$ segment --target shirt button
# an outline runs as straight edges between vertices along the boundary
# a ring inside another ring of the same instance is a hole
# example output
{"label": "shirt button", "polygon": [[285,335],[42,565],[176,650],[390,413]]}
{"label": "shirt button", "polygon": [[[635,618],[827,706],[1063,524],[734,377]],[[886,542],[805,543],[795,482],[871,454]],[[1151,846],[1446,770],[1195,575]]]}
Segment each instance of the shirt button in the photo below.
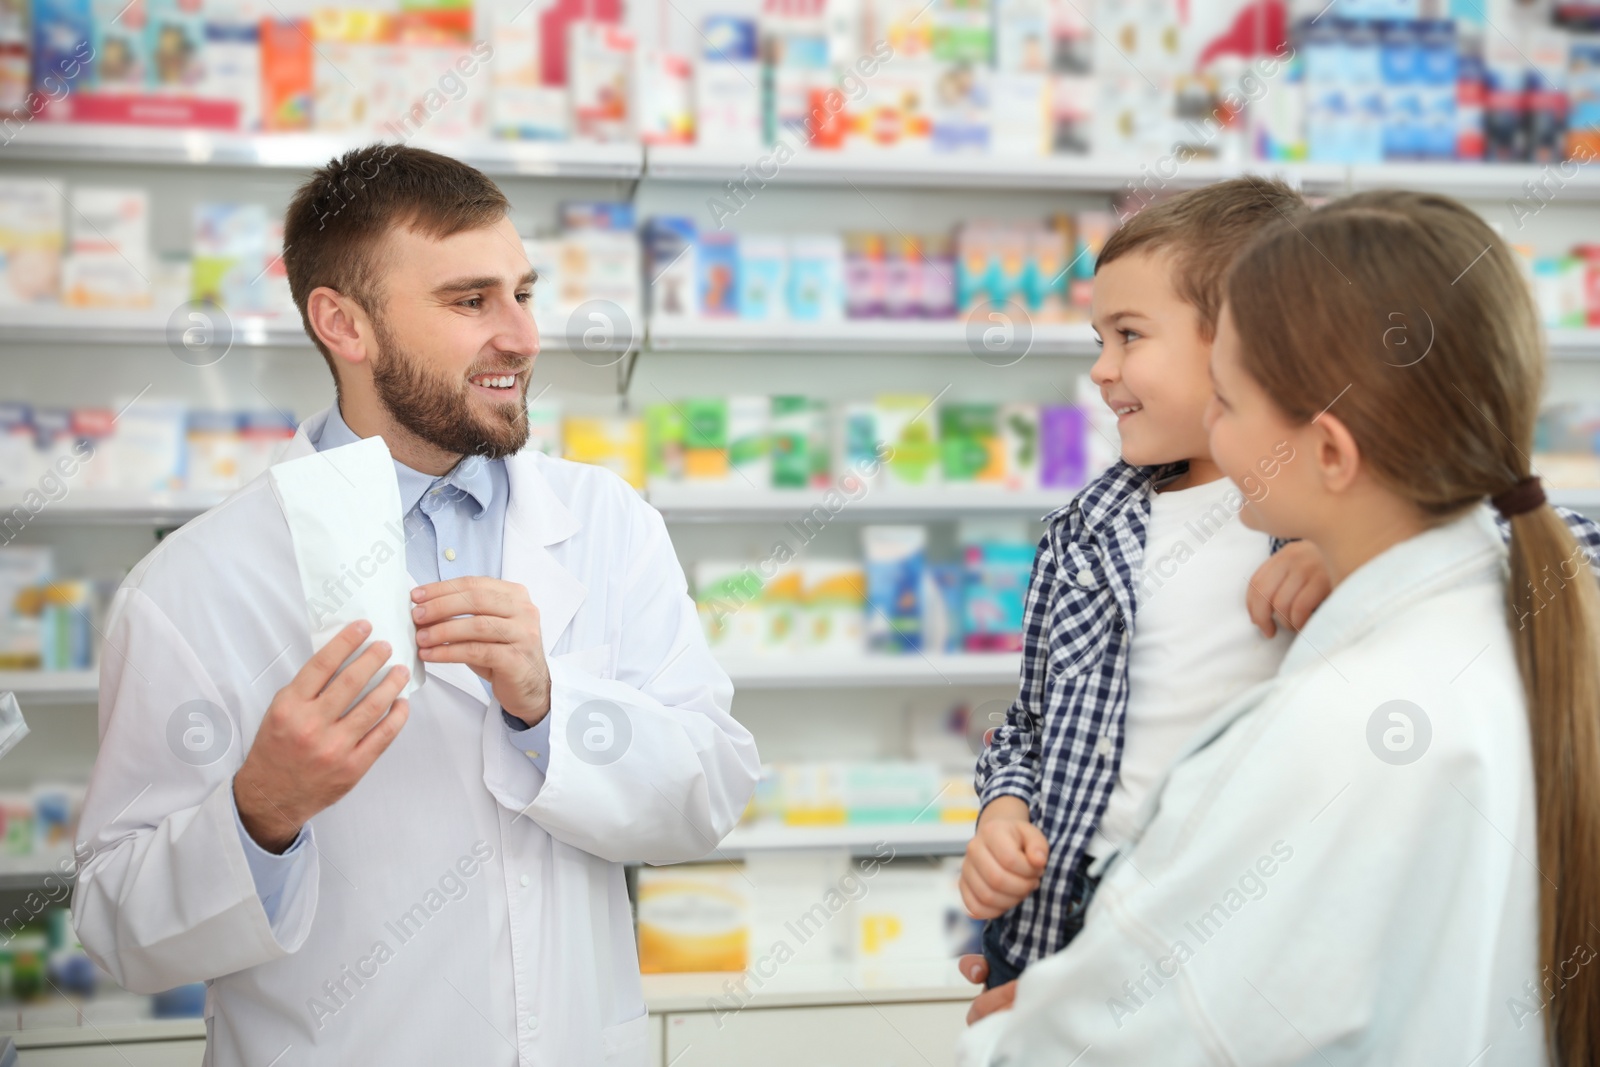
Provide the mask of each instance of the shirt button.
{"label": "shirt button", "polygon": [[529,750],[525,751],[525,756],[526,756],[532,759],[539,759],[540,753],[536,751]]}
{"label": "shirt button", "polygon": [[1099,739],[1096,746],[1096,751],[1102,756],[1108,756],[1112,753],[1113,745],[1111,739],[1106,735],[1102,735]]}
{"label": "shirt button", "polygon": [[447,561],[454,561],[456,558],[456,551],[452,548],[446,548],[443,553],[444,556]]}
{"label": "shirt button", "polygon": [[530,1015],[527,1020],[527,1025],[530,1030],[537,1030],[539,1026],[539,1018],[535,1015]]}
{"label": "shirt button", "polygon": [[1079,585],[1086,586],[1091,586],[1094,582],[1094,573],[1086,568],[1076,572],[1075,579]]}
{"label": "shirt button", "polygon": [[524,874],[520,877],[519,881],[521,886],[525,887],[530,884],[530,877]]}

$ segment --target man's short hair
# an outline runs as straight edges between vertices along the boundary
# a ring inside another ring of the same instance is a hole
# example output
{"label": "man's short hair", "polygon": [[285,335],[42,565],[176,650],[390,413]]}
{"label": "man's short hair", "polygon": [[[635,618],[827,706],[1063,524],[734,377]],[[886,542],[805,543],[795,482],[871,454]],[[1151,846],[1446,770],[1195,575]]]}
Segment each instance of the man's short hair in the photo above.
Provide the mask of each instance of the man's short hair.
{"label": "man's short hair", "polygon": [[402,226],[437,240],[467,230],[493,225],[508,213],[509,202],[489,177],[471,166],[430,151],[394,144],[375,144],[347,152],[316,171],[295,193],[285,215],[283,258],[292,296],[306,331],[333,370],[334,359],[312,329],[307,313],[308,295],[324,285],[353,300],[376,320],[383,298],[382,273],[375,258],[380,243],[391,230]]}
{"label": "man's short hair", "polygon": [[1137,252],[1170,253],[1173,261],[1173,286],[1178,296],[1198,310],[1202,336],[1212,340],[1225,290],[1225,278],[1234,261],[1253,239],[1272,224],[1304,214],[1310,209],[1301,194],[1280,180],[1248,177],[1222,181],[1181,193],[1151,205],[1138,212],[1107,239],[1095,264],[1096,273],[1112,261]]}

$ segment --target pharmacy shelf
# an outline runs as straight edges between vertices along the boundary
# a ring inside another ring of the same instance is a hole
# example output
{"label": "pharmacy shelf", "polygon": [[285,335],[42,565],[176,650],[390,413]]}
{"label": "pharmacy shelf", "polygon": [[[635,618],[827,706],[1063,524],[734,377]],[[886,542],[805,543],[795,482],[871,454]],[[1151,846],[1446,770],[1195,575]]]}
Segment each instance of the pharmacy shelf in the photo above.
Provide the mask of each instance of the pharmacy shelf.
{"label": "pharmacy shelf", "polygon": [[[936,521],[995,516],[1041,519],[1069,501],[1072,490],[1010,491],[875,489],[829,513],[829,522],[904,521]],[[647,497],[670,523],[791,522],[801,532],[809,518],[813,529],[820,525],[815,509],[827,510],[821,492],[668,486],[652,489]],[[79,490],[57,501],[46,502],[24,525],[180,525],[225,500],[227,493],[182,491],[155,493]],[[1553,489],[1549,490],[1553,502],[1577,509],[1600,509],[1600,488]],[[0,490],[0,521],[27,510],[21,490]],[[751,685],[763,685],[764,668],[752,668]],[[849,667],[849,677],[867,677],[874,669]],[[985,668],[954,667],[958,674],[971,670],[981,675]],[[959,656],[956,661],[991,658]]]}
{"label": "pharmacy shelf", "polygon": [[[721,150],[686,146],[651,146],[646,152],[645,177],[667,181],[723,184],[732,181],[759,196],[761,182],[851,186],[905,186],[959,188],[1062,190],[1114,193],[1146,178],[1154,161],[1149,159],[935,153],[912,151],[801,151],[779,164],[771,147]],[[1195,160],[1177,167],[1168,181],[1168,188],[1192,187],[1244,174],[1279,175],[1310,190],[1335,191],[1347,181],[1347,168],[1342,165],[1253,163],[1244,165]]]}
{"label": "pharmacy shelf", "polygon": [[[818,656],[722,657],[722,664],[738,689],[749,690],[816,688],[939,687],[949,685],[982,686],[1015,686],[1020,670],[1019,653],[980,653],[948,655],[907,653],[903,655],[822,657]],[[0,691],[13,691],[25,714],[32,705],[93,704],[98,700],[98,672],[94,671],[0,671]]]}
{"label": "pharmacy shelf", "polygon": [[46,878],[53,875],[70,882],[75,874],[62,875],[63,865],[69,870],[73,870],[72,856],[71,852],[57,855],[0,856],[0,891],[28,890],[44,885]]}
{"label": "pharmacy shelf", "polygon": [[[25,126],[6,146],[6,158],[53,163],[221,167],[306,170],[323,165],[344,152],[379,139],[373,135],[298,134],[239,134],[169,128],[37,122]],[[643,171],[643,152],[638,144],[596,144],[580,142],[457,141],[429,140],[419,137],[408,143],[458,158],[493,176],[637,180]]]}
{"label": "pharmacy shelf", "polygon": [[1093,356],[1097,350],[1092,329],[1086,324],[1014,324],[1013,346],[998,354],[984,351],[981,333],[990,326],[986,319],[970,324],[966,319],[932,320],[847,319],[804,322],[701,318],[651,321],[648,330],[647,348],[652,351],[735,352],[755,355],[845,351],[879,354],[959,354],[1003,367],[1030,356]]}
{"label": "pharmacy shelf", "polygon": [[1573,165],[1574,175],[1563,178],[1555,165],[1469,162],[1346,164],[1258,161],[1235,163],[1195,160],[1183,164],[1154,158],[1035,157],[896,151],[801,151],[780,165],[770,149],[719,150],[682,146],[653,146],[646,151],[645,177],[669,181],[723,184],[731,181],[759,196],[763,177],[770,184],[1068,190],[1114,194],[1145,183],[1164,190],[1187,188],[1238,176],[1279,176],[1308,192],[1332,195],[1365,189],[1398,187],[1436,191],[1471,200],[1526,196],[1524,182],[1544,183],[1560,200],[1600,201],[1600,176]]}
{"label": "pharmacy shelf", "polygon": [[1066,489],[1015,491],[1002,490],[875,488],[857,488],[853,498],[838,490],[828,498],[838,509],[828,509],[823,490],[754,489],[735,476],[728,486],[660,485],[651,488],[647,497],[669,522],[793,522],[798,529],[809,521],[811,528],[834,521],[920,520],[931,521],[993,515],[1011,515],[1038,519],[1068,502],[1075,491]]}
{"label": "pharmacy shelf", "polygon": [[753,825],[736,827],[723,841],[711,858],[738,858],[752,853],[816,849],[847,850],[859,855],[874,855],[886,859],[893,855],[952,855],[962,853],[973,834],[974,823],[964,820],[959,822],[933,822],[910,824],[849,824],[830,826]]}
{"label": "pharmacy shelf", "polygon": [[1530,195],[1523,185],[1530,182],[1543,189],[1542,196],[1556,201],[1589,202],[1600,200],[1600,174],[1575,162],[1567,165],[1574,173],[1564,179],[1560,170],[1561,164],[1542,164],[1440,161],[1431,163],[1391,163],[1350,166],[1338,192],[1352,192],[1381,188],[1404,188],[1441,193],[1463,199],[1524,199]]}
{"label": "pharmacy shelf", "polygon": [[[180,344],[183,331],[191,326],[191,320],[160,309],[89,309],[44,305],[0,308],[0,339],[3,343],[100,346],[165,345],[170,337]],[[312,347],[297,318],[238,315],[227,317],[234,347],[273,347],[306,348]],[[213,324],[219,343],[226,326]]]}
{"label": "pharmacy shelf", "polygon": [[[222,501],[227,494],[216,492],[179,491],[150,493],[106,490],[77,490],[58,500],[45,502],[26,524],[141,525],[178,525],[193,518]],[[11,520],[17,513],[28,514],[24,501],[34,502],[35,494],[12,489],[0,491],[0,521]]]}
{"label": "pharmacy shelf", "polygon": [[25,715],[30,708],[36,705],[98,703],[98,675],[95,669],[71,671],[14,670],[0,672],[0,692],[10,691],[14,693]]}
{"label": "pharmacy shelf", "polygon": [[[182,305],[177,309],[87,309],[41,305],[0,308],[0,344],[115,346],[164,346],[172,348],[174,356],[189,362],[188,354],[179,352],[184,331],[192,324]],[[211,327],[220,345],[223,332],[231,329],[231,348],[313,348],[297,317],[226,316],[226,325],[213,323]],[[542,351],[572,351],[569,339],[558,324],[539,323]],[[584,349],[586,357],[602,353],[624,354],[628,349],[624,343]],[[210,308],[210,314],[220,314],[220,309]],[[225,358],[219,354],[210,363]]]}
{"label": "pharmacy shelf", "polygon": [[973,686],[1015,686],[1020,675],[1020,653],[923,654],[912,652],[898,655],[843,655],[827,657],[802,654],[719,658],[737,689],[754,690],[811,688],[849,688]]}
{"label": "pharmacy shelf", "polygon": [[[1036,323],[1025,327],[1029,340],[1000,353],[987,353],[980,342],[984,321],[970,327],[966,319],[916,320],[843,319],[829,322],[748,321],[733,319],[656,320],[649,325],[643,348],[651,352],[738,353],[752,356],[823,352],[929,355],[964,355],[999,367],[1030,357],[1094,357],[1098,351],[1093,330],[1085,323]],[[41,305],[0,309],[0,345],[169,346],[190,323],[158,309],[83,309]],[[233,347],[310,349],[312,345],[295,317],[232,316]],[[1550,358],[1565,361],[1600,361],[1600,329],[1564,328],[1547,330]],[[547,353],[574,350],[559,324],[540,323],[541,347]],[[620,343],[602,351],[624,353]]]}

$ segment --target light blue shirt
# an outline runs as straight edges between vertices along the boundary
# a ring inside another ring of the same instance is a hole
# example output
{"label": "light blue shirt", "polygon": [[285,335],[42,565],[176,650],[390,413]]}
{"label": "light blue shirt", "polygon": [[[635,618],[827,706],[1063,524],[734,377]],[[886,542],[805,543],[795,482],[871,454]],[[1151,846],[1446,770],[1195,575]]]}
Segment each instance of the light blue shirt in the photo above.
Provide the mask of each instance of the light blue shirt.
{"label": "light blue shirt", "polygon": [[[420,584],[473,576],[500,577],[503,539],[509,489],[505,461],[467,457],[447,474],[437,477],[420,472],[394,460],[406,539],[407,569]],[[273,854],[260,847],[243,827],[235,805],[235,819],[254,882],[270,924],[275,923],[278,906],[291,876],[299,867],[307,832],[304,826],[285,853]],[[481,679],[493,708],[499,711],[514,742],[542,772],[547,770],[550,720],[548,715],[532,728],[497,705],[487,679]],[[312,442],[318,452],[355,443],[361,439],[347,426],[336,404],[330,411],[320,436]]]}

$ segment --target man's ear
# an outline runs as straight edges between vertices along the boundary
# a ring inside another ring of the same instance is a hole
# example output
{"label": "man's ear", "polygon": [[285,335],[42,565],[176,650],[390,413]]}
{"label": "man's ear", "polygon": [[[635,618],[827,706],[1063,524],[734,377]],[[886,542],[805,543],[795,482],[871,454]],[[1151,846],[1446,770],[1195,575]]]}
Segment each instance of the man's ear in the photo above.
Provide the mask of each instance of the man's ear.
{"label": "man's ear", "polygon": [[1334,494],[1346,492],[1361,473],[1363,460],[1359,447],[1350,431],[1337,416],[1325,411],[1308,427],[1313,435],[1312,455],[1325,489]]}
{"label": "man's ear", "polygon": [[325,286],[314,289],[307,297],[306,317],[317,337],[339,362],[354,365],[366,361],[369,355],[369,344],[374,334],[371,322],[365,311],[355,301],[331,288]]}

